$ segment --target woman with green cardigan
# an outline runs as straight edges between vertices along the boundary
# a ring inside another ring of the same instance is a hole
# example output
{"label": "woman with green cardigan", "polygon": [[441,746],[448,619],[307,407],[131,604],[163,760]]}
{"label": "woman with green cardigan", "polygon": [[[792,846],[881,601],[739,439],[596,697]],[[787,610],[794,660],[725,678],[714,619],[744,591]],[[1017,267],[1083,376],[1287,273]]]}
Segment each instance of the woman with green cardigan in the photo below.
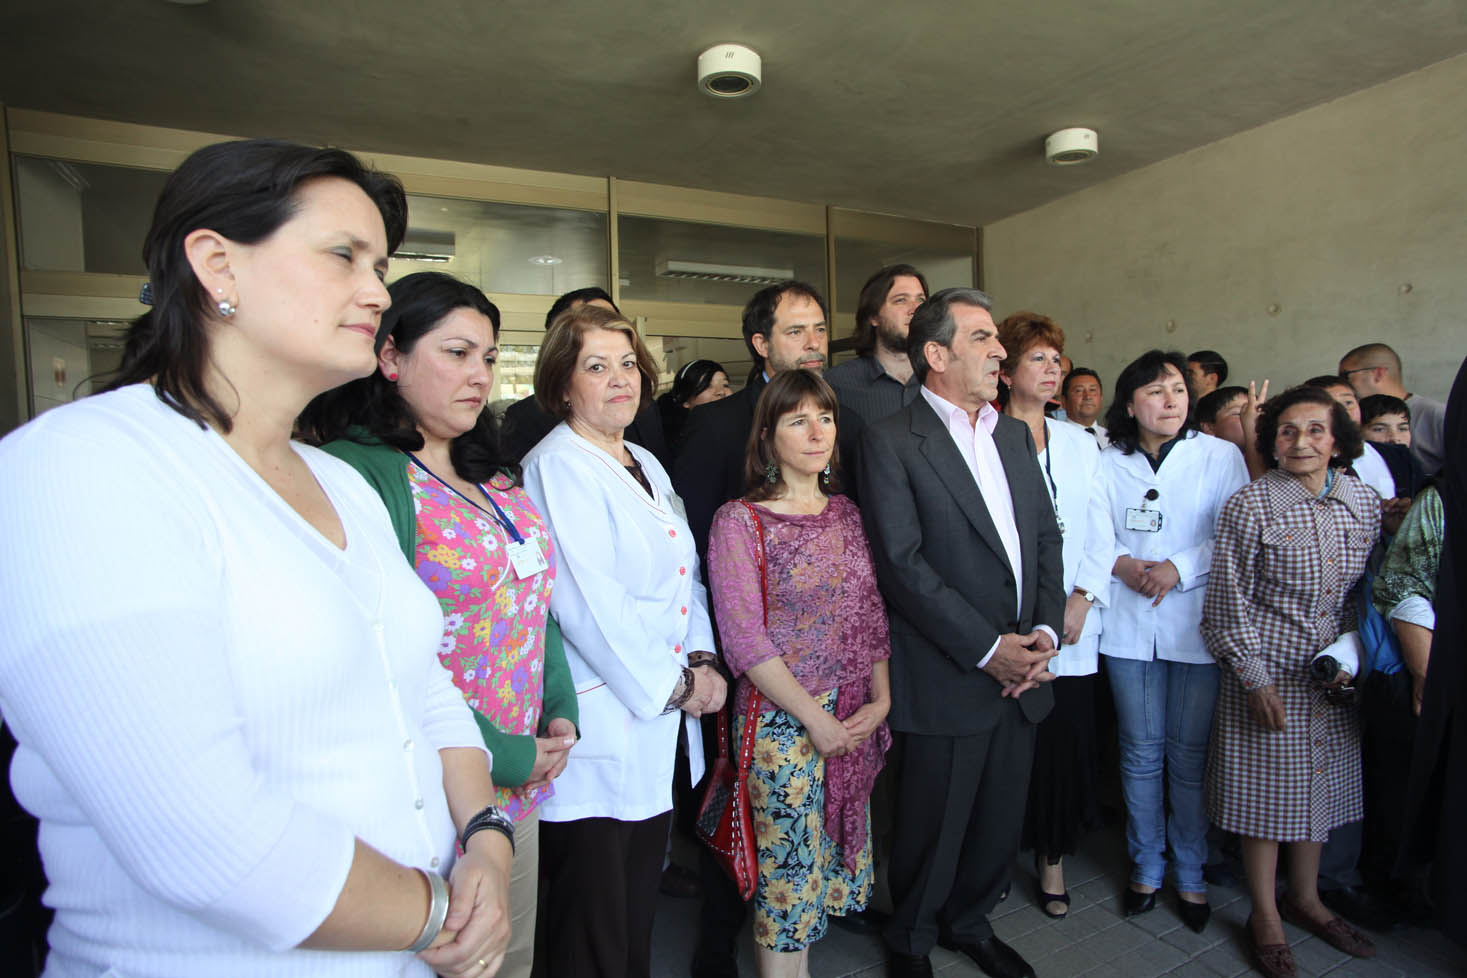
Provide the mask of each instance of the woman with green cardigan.
{"label": "woman with green cardigan", "polygon": [[551,794],[577,736],[578,707],[558,627],[548,613],[555,572],[551,537],[532,501],[520,485],[516,468],[503,464],[487,403],[497,351],[498,311],[479,289],[440,273],[418,273],[390,285],[391,303],[378,334],[379,369],[371,376],[321,396],[301,415],[301,434],[354,467],[383,498],[404,555],[440,601],[445,621],[439,657],[472,707],[490,753],[499,806],[515,822],[516,852],[510,888],[513,935],[500,975],[529,976],[532,963],[538,865],[538,804]]}

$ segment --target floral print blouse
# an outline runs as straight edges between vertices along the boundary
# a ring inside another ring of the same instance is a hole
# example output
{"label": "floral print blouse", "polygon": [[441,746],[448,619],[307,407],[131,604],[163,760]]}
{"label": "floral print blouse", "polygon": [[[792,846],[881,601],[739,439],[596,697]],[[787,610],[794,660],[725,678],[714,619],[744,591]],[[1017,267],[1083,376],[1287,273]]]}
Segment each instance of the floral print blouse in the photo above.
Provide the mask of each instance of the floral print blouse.
{"label": "floral print blouse", "polygon": [[[417,528],[416,567],[419,577],[439,600],[444,616],[444,631],[438,654],[471,707],[505,733],[535,735],[541,718],[544,688],[545,628],[554,576],[553,544],[541,517],[526,492],[501,474],[479,488],[488,496],[469,501],[414,461],[407,466]],[[492,499],[523,539],[536,543],[545,558],[546,569],[521,580],[509,560],[510,534],[488,500]],[[552,786],[541,787],[522,799],[513,789],[496,786],[496,802],[511,819],[520,820],[554,792]]]}

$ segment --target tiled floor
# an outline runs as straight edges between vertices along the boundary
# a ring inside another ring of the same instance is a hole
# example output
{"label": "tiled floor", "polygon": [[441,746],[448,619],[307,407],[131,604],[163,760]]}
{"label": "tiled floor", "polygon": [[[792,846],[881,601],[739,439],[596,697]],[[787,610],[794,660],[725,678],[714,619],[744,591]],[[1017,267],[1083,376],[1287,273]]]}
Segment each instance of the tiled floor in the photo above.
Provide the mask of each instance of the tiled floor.
{"label": "tiled floor", "polygon": [[[1164,899],[1155,911],[1129,920],[1121,918],[1117,904],[1125,876],[1124,846],[1118,830],[1094,833],[1085,853],[1066,861],[1072,908],[1065,920],[1049,921],[1034,904],[1035,880],[1031,859],[1022,858],[1016,863],[1013,894],[998,907],[993,920],[996,933],[1027,958],[1040,978],[1160,978],[1213,978],[1254,974],[1243,928],[1249,903],[1242,892],[1212,887],[1213,918],[1202,935],[1183,928],[1169,900]],[[1380,949],[1376,959],[1353,959],[1296,927],[1285,925],[1301,978],[1326,975],[1336,978],[1462,978],[1467,975],[1467,950],[1430,928],[1404,928],[1387,935],[1372,935]],[[878,938],[856,936],[834,927],[811,951],[811,978],[884,978],[884,955]],[[655,974],[660,978],[686,978],[697,926],[697,901],[660,899],[655,935]],[[931,957],[941,978],[976,978],[983,975],[967,957],[937,948]],[[743,978],[756,978],[748,938],[740,943],[740,972]]]}

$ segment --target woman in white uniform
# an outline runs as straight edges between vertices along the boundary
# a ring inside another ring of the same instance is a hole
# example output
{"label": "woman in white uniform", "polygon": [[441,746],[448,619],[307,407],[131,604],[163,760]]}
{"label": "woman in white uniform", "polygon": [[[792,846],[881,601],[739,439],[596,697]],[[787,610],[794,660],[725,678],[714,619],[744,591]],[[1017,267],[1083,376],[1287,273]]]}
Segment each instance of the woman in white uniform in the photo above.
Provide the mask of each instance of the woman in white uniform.
{"label": "woman in white uniform", "polygon": [[488,758],[471,712],[436,657],[442,614],[402,557],[382,502],[345,463],[290,440],[295,417],[314,396],[374,370],[374,336],[389,297],[381,279],[407,220],[402,186],[343,152],[261,140],[207,146],[191,155],[164,186],[144,248],[153,309],[131,327],[120,374],[105,393],[48,412],[0,442],[0,539],[0,706],[19,743],[11,772],[18,799],[37,816],[54,920],[46,976],[431,976],[483,978],[496,972],[510,933],[505,909],[512,833],[494,808]]}
{"label": "woman in white uniform", "polygon": [[1204,644],[1200,628],[1202,605],[1210,568],[1217,515],[1228,498],[1248,481],[1243,455],[1233,444],[1190,429],[1186,361],[1181,354],[1152,350],[1127,366],[1120,374],[1106,420],[1112,444],[1102,452],[1100,470],[1116,540],[1112,587],[1100,646],[1117,710],[1122,786],[1127,809],[1127,841],[1132,869],[1122,908],[1127,916],[1152,910],[1168,869],[1180,898],[1179,911],[1184,923],[1199,932],[1211,915],[1202,874],[1207,852],[1203,786],[1210,729],[1219,680],[1216,663]]}
{"label": "woman in white uniform", "polygon": [[1064,332],[1051,318],[1021,311],[999,323],[998,336],[1007,354],[999,373],[1007,391],[1004,413],[1029,425],[1063,541],[1063,586],[1067,596],[1061,648],[1049,665],[1057,708],[1038,726],[1022,844],[1034,851],[1043,913],[1054,918],[1066,916],[1070,901],[1064,879],[1062,856],[1074,853],[1084,832],[1098,824],[1096,731],[1094,701],[1102,613],[1109,593],[1115,542],[1105,496],[1096,479],[1101,450],[1093,436],[1075,423],[1046,419],[1043,409],[1060,385]]}
{"label": "woman in white uniform", "polygon": [[701,778],[702,754],[698,716],[721,708],[727,688],[715,665],[714,641],[691,532],[663,467],[649,451],[623,440],[623,431],[655,388],[656,368],[632,325],[614,311],[584,304],[562,314],[548,330],[536,367],[535,397],[542,408],[563,419],[523,460],[525,487],[549,525],[559,562],[551,609],[560,624],[578,700],[582,740],[541,813],[542,873],[548,893],[544,916],[546,972],[556,978],[648,978],[653,912],[670,824],[674,765],[680,719],[686,729],[693,782]]}

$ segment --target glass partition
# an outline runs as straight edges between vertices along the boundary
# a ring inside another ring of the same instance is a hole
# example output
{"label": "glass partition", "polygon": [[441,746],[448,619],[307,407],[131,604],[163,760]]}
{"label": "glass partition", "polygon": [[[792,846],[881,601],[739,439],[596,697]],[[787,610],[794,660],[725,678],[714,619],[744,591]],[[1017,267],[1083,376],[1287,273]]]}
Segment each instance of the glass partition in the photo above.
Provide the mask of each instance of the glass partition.
{"label": "glass partition", "polygon": [[13,156],[22,267],[28,270],[82,272],[139,275],[147,273],[140,253],[158,196],[168,176],[166,172],[17,155]]}
{"label": "glass partition", "polygon": [[791,278],[803,280],[823,291],[826,283],[824,236],[622,215],[618,218],[620,287],[623,302],[641,300],[741,306],[762,286]]}
{"label": "glass partition", "polygon": [[409,195],[409,230],[391,265],[390,281],[416,271],[441,270],[473,283],[486,292],[557,296],[572,289],[595,286],[609,289],[607,214],[588,211],[416,195]]}
{"label": "glass partition", "polygon": [[33,317],[24,319],[31,399],[30,409],[33,417],[48,409],[88,395],[97,390],[120,365],[126,327],[124,323]]}

